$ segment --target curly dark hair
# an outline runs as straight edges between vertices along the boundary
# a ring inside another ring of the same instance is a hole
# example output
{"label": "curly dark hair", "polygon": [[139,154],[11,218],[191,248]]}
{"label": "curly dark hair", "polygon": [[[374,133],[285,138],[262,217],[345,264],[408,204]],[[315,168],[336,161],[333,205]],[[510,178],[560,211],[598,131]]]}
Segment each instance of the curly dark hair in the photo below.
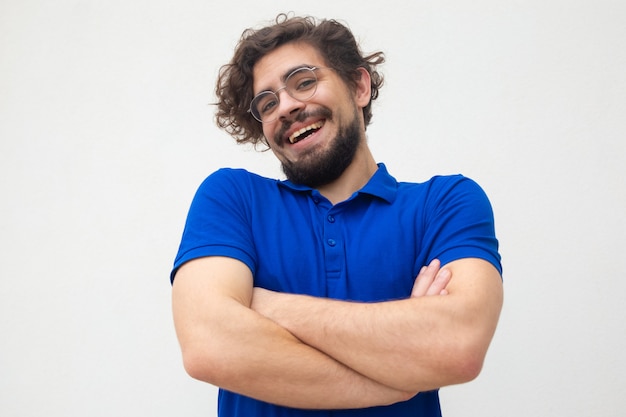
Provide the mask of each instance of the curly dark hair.
{"label": "curly dark hair", "polygon": [[384,53],[377,52],[364,56],[350,30],[344,25],[334,20],[317,20],[312,17],[291,17],[286,14],[279,14],[272,25],[259,29],[246,29],[241,37],[231,61],[220,69],[216,87],[217,102],[216,121],[217,125],[233,136],[238,143],[267,144],[264,137],[261,123],[254,119],[249,110],[250,103],[253,98],[253,67],[261,58],[281,45],[293,42],[304,42],[316,48],[323,55],[327,66],[332,67],[349,86],[356,88],[356,82],[360,75],[358,68],[363,67],[368,71],[371,77],[371,100],[363,110],[365,126],[370,123],[372,116],[372,101],[377,98],[383,83],[383,76],[376,70],[376,66],[384,62]]}

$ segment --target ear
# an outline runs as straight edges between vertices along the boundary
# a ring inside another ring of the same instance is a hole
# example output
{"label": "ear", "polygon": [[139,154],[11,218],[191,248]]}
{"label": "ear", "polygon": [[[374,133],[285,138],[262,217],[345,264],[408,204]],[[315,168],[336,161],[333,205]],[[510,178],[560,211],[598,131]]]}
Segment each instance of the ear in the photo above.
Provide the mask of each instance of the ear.
{"label": "ear", "polygon": [[364,67],[360,67],[356,70],[359,72],[359,78],[356,79],[356,84],[355,99],[358,106],[362,108],[368,105],[371,99],[371,78],[369,73]]}

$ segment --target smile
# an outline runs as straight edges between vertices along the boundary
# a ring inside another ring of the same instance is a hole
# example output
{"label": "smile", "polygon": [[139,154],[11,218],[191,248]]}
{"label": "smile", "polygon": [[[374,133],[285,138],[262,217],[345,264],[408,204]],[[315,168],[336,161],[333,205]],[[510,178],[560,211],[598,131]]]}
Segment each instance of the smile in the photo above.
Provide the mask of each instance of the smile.
{"label": "smile", "polygon": [[318,121],[299,130],[290,135],[288,139],[291,144],[294,144],[303,139],[314,133],[314,132],[318,130],[324,125],[324,121]]}

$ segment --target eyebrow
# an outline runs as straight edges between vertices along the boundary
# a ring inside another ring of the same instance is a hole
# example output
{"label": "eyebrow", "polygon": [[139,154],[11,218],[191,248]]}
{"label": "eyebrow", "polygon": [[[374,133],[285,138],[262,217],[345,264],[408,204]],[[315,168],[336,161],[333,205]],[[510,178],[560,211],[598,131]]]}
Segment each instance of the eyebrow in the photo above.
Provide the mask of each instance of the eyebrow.
{"label": "eyebrow", "polygon": [[301,64],[299,65],[293,66],[293,67],[287,70],[281,78],[282,81],[285,82],[288,76],[294,72],[295,71],[302,68],[313,68],[314,66],[315,65],[305,64]]}
{"label": "eyebrow", "polygon": [[[283,84],[285,83],[288,76],[295,71],[302,68],[313,68],[317,66],[310,64],[299,64],[287,69],[283,74],[280,79]],[[271,91],[273,92],[274,90],[270,88],[263,88],[257,94],[267,91]]]}

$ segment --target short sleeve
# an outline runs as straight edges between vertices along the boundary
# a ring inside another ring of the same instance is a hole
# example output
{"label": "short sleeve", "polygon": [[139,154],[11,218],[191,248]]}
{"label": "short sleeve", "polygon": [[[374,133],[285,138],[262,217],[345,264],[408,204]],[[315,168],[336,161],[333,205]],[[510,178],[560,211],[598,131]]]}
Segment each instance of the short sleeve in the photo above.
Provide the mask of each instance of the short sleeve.
{"label": "short sleeve", "polygon": [[250,183],[245,178],[246,171],[241,170],[221,169],[209,176],[199,187],[192,201],[188,214],[179,248],[170,277],[172,283],[179,267],[186,262],[197,258],[211,256],[224,256],[238,259],[244,263],[254,272],[256,268],[256,260],[250,225],[250,217],[247,202],[249,198],[246,185]]}
{"label": "short sleeve", "polygon": [[423,243],[428,249],[430,259],[438,258],[443,264],[459,259],[472,257],[483,259],[489,262],[502,274],[501,258],[498,249],[499,244],[495,234],[494,216],[491,204],[482,188],[475,181],[459,175],[447,177],[438,177],[433,183],[425,212],[425,233],[423,239]]}

